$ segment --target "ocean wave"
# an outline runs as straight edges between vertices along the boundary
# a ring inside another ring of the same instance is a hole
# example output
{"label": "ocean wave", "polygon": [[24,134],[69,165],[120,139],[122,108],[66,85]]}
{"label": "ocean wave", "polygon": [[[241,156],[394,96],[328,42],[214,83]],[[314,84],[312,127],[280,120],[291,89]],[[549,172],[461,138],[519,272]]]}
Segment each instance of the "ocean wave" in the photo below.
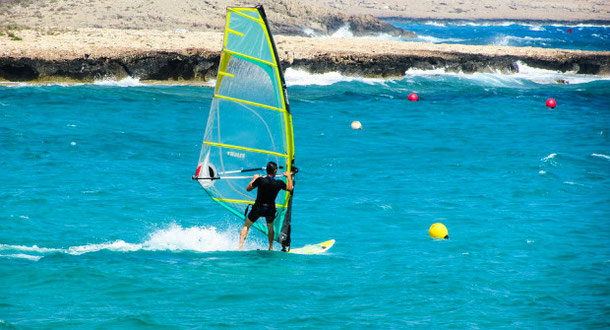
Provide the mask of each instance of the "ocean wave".
{"label": "ocean wave", "polygon": [[25,259],[30,260],[37,261],[42,258],[42,256],[38,256],[25,254],[0,254],[0,258],[8,258],[21,259]]}
{"label": "ocean wave", "polygon": [[378,83],[382,83],[390,79],[376,78],[367,78],[348,76],[343,75],[338,72],[329,72],[320,74],[312,73],[303,70],[299,70],[288,68],[285,72],[285,79],[288,86],[296,86],[313,85],[326,86],[341,82],[346,82],[357,81],[371,84]]}
{"label": "ocean wave", "polygon": [[441,27],[452,26],[460,26],[487,27],[485,26],[496,27],[521,26],[536,27],[546,26],[559,27],[563,27],[567,28],[572,27],[577,27],[610,28],[609,24],[582,23],[574,24],[566,22],[565,23],[561,23],[525,21],[512,21],[508,20],[496,21],[472,21],[434,20],[420,21],[414,20],[409,22]]}
{"label": "ocean wave", "polygon": [[17,251],[30,252],[43,253],[60,252],[64,251],[62,249],[50,248],[44,248],[39,247],[36,245],[31,246],[15,245],[0,244],[0,251]]}
{"label": "ocean wave", "polygon": [[144,85],[140,82],[140,79],[135,77],[128,77],[118,80],[116,80],[111,78],[107,78],[100,80],[95,80],[93,84],[95,85],[104,86],[128,87],[140,86]]}
{"label": "ocean wave", "polygon": [[533,42],[537,42],[543,45],[548,45],[544,42],[550,42],[554,40],[548,38],[532,37],[527,36],[523,37],[519,37],[510,35],[500,35],[490,44],[494,45],[507,46],[518,46],[522,44],[530,44]]}
{"label": "ocean wave", "polygon": [[[556,153],[552,153],[547,156],[543,158],[540,159],[542,163],[540,166],[540,168],[556,167],[559,165],[558,160],[558,154]],[[545,172],[540,174],[546,174],[546,170]]]}
{"label": "ocean wave", "polygon": [[547,156],[541,159],[543,161],[547,161],[553,159],[557,156],[557,153],[552,153]]}
{"label": "ocean wave", "polygon": [[600,154],[594,153],[590,155],[592,156],[602,158],[609,160],[610,160],[610,156],[604,154]]}
{"label": "ocean wave", "polygon": [[610,28],[610,25],[608,24],[600,24],[584,23],[580,23],[575,25],[571,24],[549,24],[549,26],[558,27],[567,27],[586,28],[591,28],[589,27],[598,28]]}
{"label": "ocean wave", "polygon": [[465,41],[465,39],[451,38],[439,38],[431,36],[421,35],[418,34],[416,39],[413,39],[413,41],[423,41],[433,43],[458,42]]}
{"label": "ocean wave", "polygon": [[361,82],[369,84],[380,84],[412,77],[421,77],[452,76],[470,80],[491,86],[500,87],[509,87],[522,86],[528,81],[540,84],[578,84],[587,83],[600,80],[610,80],[610,76],[604,76],[577,74],[574,72],[561,72],[531,67],[522,62],[517,62],[518,73],[505,73],[498,71],[487,73],[468,73],[447,71],[445,68],[425,69],[420,69],[412,68],[407,70],[404,77],[380,78],[366,78],[355,76],[350,76],[344,75],[338,72],[314,73],[303,70],[288,68],[285,72],[285,78],[288,86],[302,86],[313,85],[326,86],[342,82]]}
{"label": "ocean wave", "polygon": [[[117,252],[154,251],[170,251],[174,252],[187,251],[201,252],[224,251],[237,251],[239,240],[239,228],[235,226],[230,226],[224,230],[220,230],[212,226],[199,226],[184,228],[177,224],[172,224],[165,228],[157,230],[150,234],[143,243],[129,243],[122,240],[117,240],[110,242],[73,246],[66,248],[46,248],[35,245],[31,246],[0,244],[0,257],[25,259],[37,261],[47,255],[57,253],[76,255],[98,252],[103,250]],[[244,250],[266,249],[267,245],[255,237],[250,237],[244,245]]]}
{"label": "ocean wave", "polygon": [[399,37],[396,37],[389,34],[380,32],[375,34],[366,35],[360,36],[356,36],[350,28],[349,24],[347,23],[331,34],[322,34],[316,33],[313,29],[309,28],[302,28],[303,33],[309,37],[324,38],[331,38],[354,39],[362,39],[385,40],[403,40]]}
{"label": "ocean wave", "polygon": [[534,31],[546,31],[546,30],[543,26],[539,25],[531,25],[530,27],[529,25],[529,30]]}
{"label": "ocean wave", "polygon": [[492,86],[502,86],[509,87],[523,84],[523,81],[530,81],[541,84],[560,84],[564,83],[575,84],[579,84],[602,80],[610,80],[610,76],[605,76],[578,74],[575,72],[562,72],[531,67],[520,61],[516,62],[518,73],[505,73],[497,71],[490,73],[474,73],[450,72],[443,68],[437,68],[428,70],[416,69],[409,69],[404,74],[408,76],[454,76],[462,78],[484,82]]}

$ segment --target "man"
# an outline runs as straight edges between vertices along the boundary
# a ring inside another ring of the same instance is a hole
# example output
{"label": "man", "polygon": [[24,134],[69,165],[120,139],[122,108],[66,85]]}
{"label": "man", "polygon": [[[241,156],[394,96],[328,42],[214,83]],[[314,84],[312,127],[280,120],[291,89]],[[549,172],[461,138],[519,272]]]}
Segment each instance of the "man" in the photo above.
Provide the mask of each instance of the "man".
{"label": "man", "polygon": [[287,178],[287,184],[281,180],[274,179],[278,169],[276,162],[269,162],[266,168],[267,176],[254,175],[253,179],[248,185],[246,189],[249,192],[257,187],[257,198],[250,212],[247,216],[243,227],[240,234],[239,250],[241,251],[250,227],[262,216],[266,218],[268,231],[269,250],[273,250],[273,242],[274,234],[273,223],[276,213],[275,200],[280,190],[286,190],[292,193],[293,189],[293,184],[291,172],[286,172],[282,175]]}

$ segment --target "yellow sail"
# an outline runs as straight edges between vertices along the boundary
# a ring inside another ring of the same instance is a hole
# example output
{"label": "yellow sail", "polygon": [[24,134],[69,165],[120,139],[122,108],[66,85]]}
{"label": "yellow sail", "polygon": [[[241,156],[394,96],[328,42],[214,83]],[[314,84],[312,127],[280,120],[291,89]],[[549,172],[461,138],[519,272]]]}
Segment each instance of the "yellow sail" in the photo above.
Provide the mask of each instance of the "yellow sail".
{"label": "yellow sail", "polygon": [[[278,56],[263,8],[260,6],[255,8],[228,8],[223,46],[217,79],[195,178],[213,200],[243,221],[247,207],[255,202],[256,192],[246,192],[246,187],[254,174],[264,174],[264,168],[269,161],[274,161],[285,171],[291,171],[294,164],[294,146],[292,122],[283,74]],[[276,201],[277,211],[274,223],[275,239],[284,245],[289,246],[290,236],[291,192],[280,193]],[[254,227],[267,234],[266,225],[257,222]]]}

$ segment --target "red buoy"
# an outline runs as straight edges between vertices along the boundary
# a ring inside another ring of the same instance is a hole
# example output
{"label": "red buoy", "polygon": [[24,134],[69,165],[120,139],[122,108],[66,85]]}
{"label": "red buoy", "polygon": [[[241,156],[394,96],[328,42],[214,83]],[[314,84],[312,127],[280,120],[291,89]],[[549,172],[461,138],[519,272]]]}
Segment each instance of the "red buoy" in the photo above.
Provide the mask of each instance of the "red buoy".
{"label": "red buoy", "polygon": [[411,93],[410,95],[409,93],[408,100],[411,101],[418,101],[418,99],[419,99],[417,94],[415,93]]}
{"label": "red buoy", "polygon": [[566,31],[570,34],[572,34],[572,28],[571,28]]}
{"label": "red buoy", "polygon": [[556,107],[556,101],[552,98],[551,98],[546,101],[546,106],[552,109]]}

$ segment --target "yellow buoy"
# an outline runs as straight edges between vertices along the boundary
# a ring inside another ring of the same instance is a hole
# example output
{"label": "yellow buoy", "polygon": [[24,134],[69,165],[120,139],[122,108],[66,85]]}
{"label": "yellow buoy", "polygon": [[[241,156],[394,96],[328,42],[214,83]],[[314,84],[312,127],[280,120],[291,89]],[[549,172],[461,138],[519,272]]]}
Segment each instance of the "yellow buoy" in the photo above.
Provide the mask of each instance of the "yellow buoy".
{"label": "yellow buoy", "polygon": [[448,232],[447,228],[441,223],[434,223],[429,229],[429,234],[431,238],[442,239],[449,239]]}

